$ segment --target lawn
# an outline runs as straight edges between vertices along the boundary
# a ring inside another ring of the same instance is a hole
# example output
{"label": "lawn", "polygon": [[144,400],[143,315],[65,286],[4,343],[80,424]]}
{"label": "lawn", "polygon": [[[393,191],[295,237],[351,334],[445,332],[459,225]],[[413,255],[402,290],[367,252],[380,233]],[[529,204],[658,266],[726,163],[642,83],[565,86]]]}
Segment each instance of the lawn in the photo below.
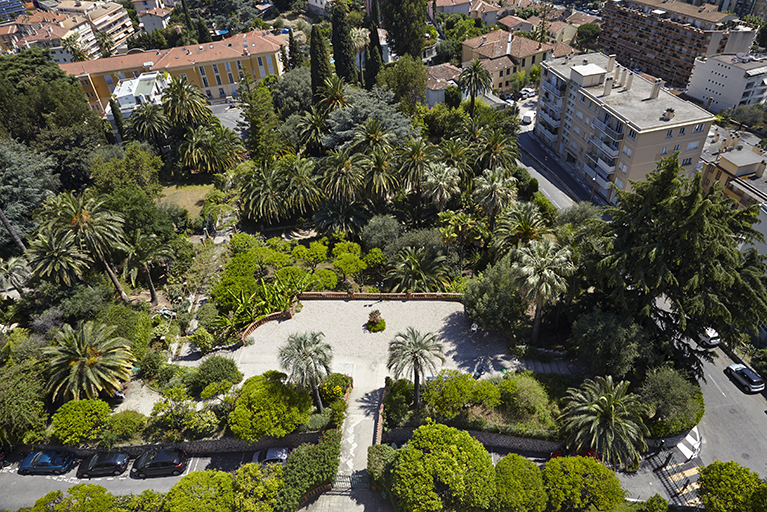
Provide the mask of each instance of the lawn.
{"label": "lawn", "polygon": [[186,209],[189,213],[189,217],[192,218],[199,216],[204,204],[205,195],[214,188],[212,184],[204,185],[188,185],[163,187],[163,197],[157,202],[161,203],[171,203],[176,204]]}

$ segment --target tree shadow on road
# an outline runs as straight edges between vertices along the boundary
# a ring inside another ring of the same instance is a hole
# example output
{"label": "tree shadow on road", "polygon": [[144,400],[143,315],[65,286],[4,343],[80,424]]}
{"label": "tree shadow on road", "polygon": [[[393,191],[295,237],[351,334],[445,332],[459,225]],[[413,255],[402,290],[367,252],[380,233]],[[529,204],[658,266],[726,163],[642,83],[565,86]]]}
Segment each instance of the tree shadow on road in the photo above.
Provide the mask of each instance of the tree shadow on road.
{"label": "tree shadow on road", "polygon": [[511,360],[506,343],[502,336],[492,332],[479,329],[475,332],[472,331],[469,319],[462,312],[455,312],[448,316],[445,323],[438,333],[444,348],[445,355],[456,363],[460,370],[472,373],[481,369],[486,372],[499,371],[505,368]]}
{"label": "tree shadow on road", "polygon": [[365,393],[361,398],[354,401],[367,417],[374,417],[377,415],[382,398],[383,391],[383,387]]}

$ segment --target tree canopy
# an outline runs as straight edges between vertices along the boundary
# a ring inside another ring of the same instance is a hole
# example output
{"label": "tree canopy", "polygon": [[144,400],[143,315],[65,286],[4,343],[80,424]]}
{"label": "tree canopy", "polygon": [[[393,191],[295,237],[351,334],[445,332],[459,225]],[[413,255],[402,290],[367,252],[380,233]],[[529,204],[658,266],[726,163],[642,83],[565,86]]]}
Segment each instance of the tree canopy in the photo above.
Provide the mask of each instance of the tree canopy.
{"label": "tree canopy", "polygon": [[427,0],[387,0],[381,3],[381,10],[384,21],[384,26],[387,30],[387,40],[394,53],[400,57],[408,54],[415,59],[421,60],[421,53],[425,42],[426,24]]}

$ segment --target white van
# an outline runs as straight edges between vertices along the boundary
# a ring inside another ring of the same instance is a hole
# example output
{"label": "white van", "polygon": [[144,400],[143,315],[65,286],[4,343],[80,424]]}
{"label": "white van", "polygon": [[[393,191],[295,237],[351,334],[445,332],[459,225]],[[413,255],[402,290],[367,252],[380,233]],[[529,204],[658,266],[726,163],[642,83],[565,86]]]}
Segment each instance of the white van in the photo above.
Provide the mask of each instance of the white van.
{"label": "white van", "polygon": [[530,124],[534,122],[536,116],[536,112],[532,110],[527,112],[526,112],[522,118],[522,123],[525,124]]}

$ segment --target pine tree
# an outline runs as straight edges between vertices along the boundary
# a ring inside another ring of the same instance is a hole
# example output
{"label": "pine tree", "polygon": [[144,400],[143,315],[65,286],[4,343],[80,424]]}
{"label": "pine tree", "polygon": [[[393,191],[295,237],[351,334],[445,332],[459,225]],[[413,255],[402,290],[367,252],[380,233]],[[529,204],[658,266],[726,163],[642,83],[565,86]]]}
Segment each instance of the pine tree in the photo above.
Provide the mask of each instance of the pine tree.
{"label": "pine tree", "polygon": [[323,36],[318,25],[313,25],[311,35],[310,55],[311,73],[311,83],[312,91],[315,103],[319,101],[318,96],[319,89],[323,86],[326,79],[332,76],[329,59],[329,53]]}
{"label": "pine tree", "polygon": [[289,59],[290,69],[294,69],[302,65],[304,60],[300,47],[297,40],[295,39],[294,34],[292,28],[289,31]]}
{"label": "pine tree", "polygon": [[124,141],[124,136],[125,132],[124,127],[124,119],[121,111],[114,98],[113,97],[109,99],[109,104],[113,114],[115,126],[116,126],[120,139]]}
{"label": "pine tree", "polygon": [[423,47],[425,43],[427,0],[387,0],[382,6],[382,12],[384,20],[384,26],[387,30],[389,46],[395,55],[402,56],[409,54],[415,59],[421,59]]}
{"label": "pine tree", "polygon": [[356,83],[358,80],[357,68],[355,62],[355,55],[354,46],[351,39],[351,29],[347,17],[348,9],[344,0],[335,0],[332,9],[332,44],[336,70],[336,74],[342,78],[348,83]]}
{"label": "pine tree", "polygon": [[212,40],[209,29],[202,17],[198,14],[197,20],[197,24],[198,42],[201,43],[207,43],[212,42]]}
{"label": "pine tree", "polygon": [[370,40],[365,56],[366,68],[366,84],[368,89],[372,89],[376,83],[378,74],[383,67],[382,55],[378,33],[378,27],[374,22],[371,27]]}

